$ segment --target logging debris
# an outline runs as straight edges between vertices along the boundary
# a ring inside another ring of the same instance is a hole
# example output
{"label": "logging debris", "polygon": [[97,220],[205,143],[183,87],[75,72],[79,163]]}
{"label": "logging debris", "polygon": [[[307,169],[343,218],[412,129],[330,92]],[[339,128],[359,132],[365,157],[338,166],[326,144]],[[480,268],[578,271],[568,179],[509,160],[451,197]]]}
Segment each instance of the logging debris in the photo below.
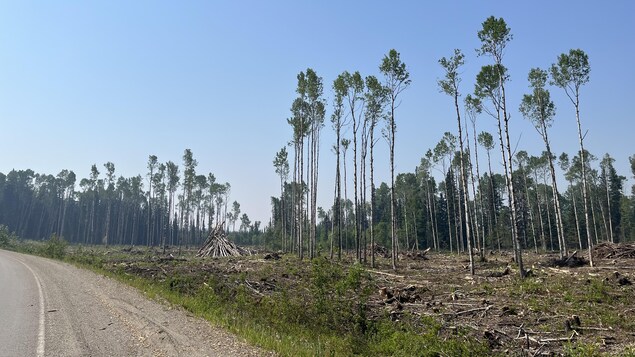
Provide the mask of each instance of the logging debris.
{"label": "logging debris", "polygon": [[635,243],[616,243],[602,242],[604,243],[597,244],[594,248],[594,252],[595,256],[605,259],[611,259],[622,258],[635,259]]}
{"label": "logging debris", "polygon": [[416,260],[428,260],[427,254],[430,250],[432,248],[427,248],[426,250],[420,251],[410,251],[406,253],[406,256],[411,259]]}
{"label": "logging debris", "polygon": [[395,288],[381,287],[379,290],[379,294],[382,299],[384,304],[391,304],[395,302],[402,303],[410,303],[421,302],[422,299],[418,291],[421,289],[413,285],[409,285],[402,288]]}
{"label": "logging debris", "polygon": [[263,258],[263,259],[268,260],[278,260],[281,258],[279,253],[275,252],[271,253],[266,253]]}
{"label": "logging debris", "polygon": [[240,256],[251,255],[250,251],[237,245],[233,242],[229,241],[223,227],[224,224],[220,224],[210,231],[209,235],[202,247],[197,251],[196,257],[217,257]]}
{"label": "logging debris", "polygon": [[576,250],[571,254],[567,257],[552,259],[549,263],[550,266],[555,267],[567,267],[571,268],[584,266],[589,264],[585,258],[577,256],[578,251]]}
{"label": "logging debris", "polygon": [[[389,258],[391,257],[391,253],[390,252],[386,247],[376,244],[374,248],[375,255],[376,255],[383,258]],[[372,247],[370,244],[368,247],[368,250],[372,251]]]}
{"label": "logging debris", "polygon": [[510,269],[509,264],[504,271],[498,271],[492,272],[487,275],[487,277],[491,277],[498,278],[509,275],[510,271]]}

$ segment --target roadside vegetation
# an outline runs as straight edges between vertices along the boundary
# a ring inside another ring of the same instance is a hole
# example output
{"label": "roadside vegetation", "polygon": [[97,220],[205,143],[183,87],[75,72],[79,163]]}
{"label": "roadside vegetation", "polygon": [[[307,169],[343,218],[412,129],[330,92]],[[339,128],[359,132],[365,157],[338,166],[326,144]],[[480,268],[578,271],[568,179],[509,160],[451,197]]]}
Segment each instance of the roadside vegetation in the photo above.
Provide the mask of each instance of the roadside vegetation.
{"label": "roadside vegetation", "polygon": [[372,356],[488,356],[492,355],[635,356],[635,304],[633,300],[635,272],[631,259],[599,259],[593,268],[585,265],[584,258],[575,258],[563,265],[557,255],[527,254],[527,264],[532,267],[525,279],[519,278],[509,266],[513,252],[491,252],[485,260],[476,263],[476,275],[470,275],[468,257],[443,253],[400,255],[401,270],[392,271],[390,255],[378,258],[375,270],[354,262],[355,256],[345,256],[342,262],[335,262],[320,256],[307,263],[290,254],[262,253],[244,257],[196,258],[191,250],[178,257],[177,250],[140,247],[69,246],[56,236],[44,242],[22,241],[0,228],[2,247],[63,260],[109,276],[139,289],[152,298],[181,307],[258,345],[284,356],[349,355]]}

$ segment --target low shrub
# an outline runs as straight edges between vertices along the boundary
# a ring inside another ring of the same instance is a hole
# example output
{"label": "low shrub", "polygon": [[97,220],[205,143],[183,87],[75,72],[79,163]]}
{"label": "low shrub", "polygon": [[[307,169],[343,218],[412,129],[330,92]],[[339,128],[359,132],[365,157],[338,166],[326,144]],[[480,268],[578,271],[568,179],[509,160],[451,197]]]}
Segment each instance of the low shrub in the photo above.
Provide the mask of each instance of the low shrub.
{"label": "low shrub", "polygon": [[44,246],[41,249],[41,255],[51,258],[58,259],[62,259],[65,257],[68,244],[63,238],[53,234],[49,240],[45,242]]}

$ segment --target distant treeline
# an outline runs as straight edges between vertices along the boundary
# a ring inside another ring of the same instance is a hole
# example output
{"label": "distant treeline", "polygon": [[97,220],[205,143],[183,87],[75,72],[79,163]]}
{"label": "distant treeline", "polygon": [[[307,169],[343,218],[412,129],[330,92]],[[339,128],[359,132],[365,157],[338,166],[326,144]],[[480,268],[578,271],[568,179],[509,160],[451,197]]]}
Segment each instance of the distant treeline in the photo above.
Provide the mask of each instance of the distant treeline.
{"label": "distant treeline", "polygon": [[115,165],[110,162],[103,165],[105,173],[101,174],[97,165],[92,165],[89,176],[78,181],[74,171],[63,170],[56,175],[36,173],[32,170],[13,170],[6,174],[0,172],[0,222],[22,238],[41,240],[56,235],[70,242],[86,244],[173,245],[198,245],[205,237],[209,227],[220,222],[226,225],[228,229],[235,228],[236,221],[240,221],[240,232],[258,234],[260,222],[251,223],[246,214],[240,215],[240,205],[236,201],[228,207],[231,187],[229,183],[219,184],[213,174],[197,175],[195,170],[197,163],[190,149],[186,149],[183,158],[183,172],[181,176],[179,166],[172,162],[160,163],[155,155],[150,155],[148,162],[148,174],[144,177],[140,175],[128,178],[115,176]]}

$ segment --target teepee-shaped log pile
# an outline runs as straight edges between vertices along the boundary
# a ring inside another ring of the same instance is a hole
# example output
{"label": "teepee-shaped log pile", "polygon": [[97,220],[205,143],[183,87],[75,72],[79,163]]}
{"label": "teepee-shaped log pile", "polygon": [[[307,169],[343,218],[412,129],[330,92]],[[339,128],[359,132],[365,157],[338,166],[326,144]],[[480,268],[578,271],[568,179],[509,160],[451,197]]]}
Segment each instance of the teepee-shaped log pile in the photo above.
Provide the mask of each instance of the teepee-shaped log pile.
{"label": "teepee-shaped log pile", "polygon": [[251,255],[251,252],[235,244],[227,239],[227,236],[223,228],[223,223],[215,227],[210,233],[207,239],[196,255],[198,257],[219,257],[234,256]]}

